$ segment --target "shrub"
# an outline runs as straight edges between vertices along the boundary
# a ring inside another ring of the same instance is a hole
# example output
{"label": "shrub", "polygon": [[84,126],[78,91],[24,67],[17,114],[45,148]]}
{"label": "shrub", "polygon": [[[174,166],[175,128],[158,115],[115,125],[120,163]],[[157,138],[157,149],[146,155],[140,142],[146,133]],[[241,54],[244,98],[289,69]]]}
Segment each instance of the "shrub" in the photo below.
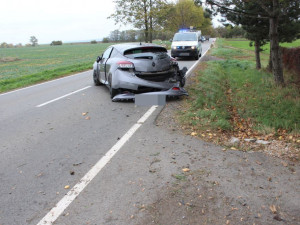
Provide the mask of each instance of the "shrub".
{"label": "shrub", "polygon": [[109,41],[109,38],[105,37],[107,38],[103,38],[102,42],[105,43],[109,43],[110,39]]}
{"label": "shrub", "polygon": [[50,45],[53,46],[58,45],[62,45],[63,44],[62,41],[52,41]]}
{"label": "shrub", "polygon": [[96,40],[92,40],[91,43],[92,44],[97,44],[97,41]]}

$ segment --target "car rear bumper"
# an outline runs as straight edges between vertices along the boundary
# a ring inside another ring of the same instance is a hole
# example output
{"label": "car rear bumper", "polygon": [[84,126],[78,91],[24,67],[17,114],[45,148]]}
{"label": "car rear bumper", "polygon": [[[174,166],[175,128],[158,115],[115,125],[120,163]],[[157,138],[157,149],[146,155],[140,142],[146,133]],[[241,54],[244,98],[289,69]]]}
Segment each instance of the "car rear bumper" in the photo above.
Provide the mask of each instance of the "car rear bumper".
{"label": "car rear bumper", "polygon": [[171,56],[174,57],[195,57],[199,54],[197,49],[172,49],[171,52]]}

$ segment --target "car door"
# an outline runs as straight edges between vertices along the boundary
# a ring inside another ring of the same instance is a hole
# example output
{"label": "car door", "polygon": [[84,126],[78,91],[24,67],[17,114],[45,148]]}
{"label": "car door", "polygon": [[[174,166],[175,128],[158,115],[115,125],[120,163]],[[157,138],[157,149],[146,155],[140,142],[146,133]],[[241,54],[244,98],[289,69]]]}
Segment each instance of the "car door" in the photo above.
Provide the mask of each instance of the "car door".
{"label": "car door", "polygon": [[106,49],[102,56],[102,58],[100,64],[100,79],[105,83],[107,82],[106,71],[107,71],[106,67],[106,63],[110,56],[111,52],[113,48],[112,47],[108,47],[110,48]]}

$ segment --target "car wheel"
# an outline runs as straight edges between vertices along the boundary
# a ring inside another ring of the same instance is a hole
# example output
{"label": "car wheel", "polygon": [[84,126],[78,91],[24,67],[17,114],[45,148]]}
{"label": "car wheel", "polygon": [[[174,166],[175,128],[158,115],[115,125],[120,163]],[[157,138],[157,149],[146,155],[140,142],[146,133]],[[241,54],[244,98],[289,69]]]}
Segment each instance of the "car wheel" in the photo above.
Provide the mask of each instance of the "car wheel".
{"label": "car wheel", "polygon": [[93,79],[95,86],[97,86],[101,85],[101,81],[100,83],[98,75],[96,71],[93,71]]}
{"label": "car wheel", "polygon": [[110,94],[111,99],[113,99],[118,93],[119,95],[119,90],[117,89],[115,89],[110,86],[109,88]]}
{"label": "car wheel", "polygon": [[196,57],[195,55],[195,60],[198,60],[199,58],[199,53],[197,53]]}
{"label": "car wheel", "polygon": [[182,79],[180,81],[180,86],[183,87],[184,87],[186,80],[185,76],[184,78],[183,76]]}
{"label": "car wheel", "polygon": [[112,82],[112,79],[110,74],[109,79],[109,86],[110,96],[112,100],[116,95],[120,93],[119,90],[120,89],[116,89],[112,88],[112,84],[111,86]]}

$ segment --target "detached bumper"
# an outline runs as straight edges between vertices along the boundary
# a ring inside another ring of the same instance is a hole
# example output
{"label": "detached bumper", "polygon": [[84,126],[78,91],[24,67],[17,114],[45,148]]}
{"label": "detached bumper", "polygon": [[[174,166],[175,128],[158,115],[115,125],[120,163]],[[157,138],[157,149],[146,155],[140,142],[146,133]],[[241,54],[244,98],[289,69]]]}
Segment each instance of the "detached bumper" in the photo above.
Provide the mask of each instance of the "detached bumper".
{"label": "detached bumper", "polygon": [[[184,96],[182,95],[188,96],[188,95],[187,91],[183,88],[181,87],[175,86],[166,91],[148,92],[142,94],[144,95],[156,95],[173,96]],[[135,94],[133,93],[123,93],[125,94],[120,94],[115,96],[112,100],[112,101],[129,100],[134,100],[135,98]]]}

